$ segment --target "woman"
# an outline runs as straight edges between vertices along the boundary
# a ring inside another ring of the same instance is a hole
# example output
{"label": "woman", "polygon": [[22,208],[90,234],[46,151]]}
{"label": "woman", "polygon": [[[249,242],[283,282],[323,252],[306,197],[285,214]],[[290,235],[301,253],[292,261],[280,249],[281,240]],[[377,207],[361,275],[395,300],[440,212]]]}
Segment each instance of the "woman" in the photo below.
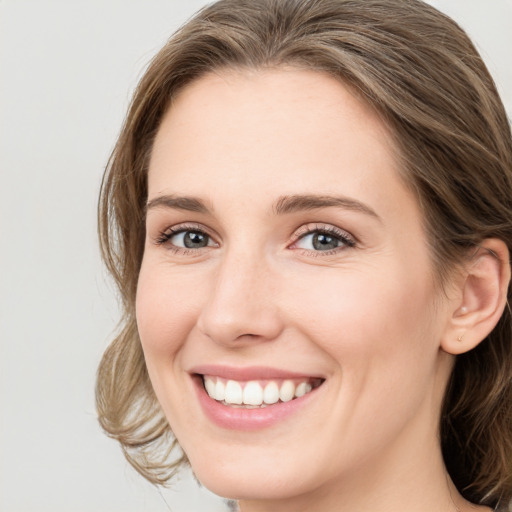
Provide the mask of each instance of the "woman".
{"label": "woman", "polygon": [[198,13],[160,51],[141,80],[104,179],[99,212],[103,256],[119,287],[126,311],[122,330],[107,351],[99,368],[97,395],[100,422],[108,434],[118,439],[132,465],[151,482],[165,484],[182,463],[190,463],[198,479],[217,494],[239,500],[241,511],[450,511],[491,510],[506,506],[512,491],[511,317],[507,306],[512,238],[512,140],[507,118],[490,76],[469,39],[453,21],[418,0],[222,0]]}

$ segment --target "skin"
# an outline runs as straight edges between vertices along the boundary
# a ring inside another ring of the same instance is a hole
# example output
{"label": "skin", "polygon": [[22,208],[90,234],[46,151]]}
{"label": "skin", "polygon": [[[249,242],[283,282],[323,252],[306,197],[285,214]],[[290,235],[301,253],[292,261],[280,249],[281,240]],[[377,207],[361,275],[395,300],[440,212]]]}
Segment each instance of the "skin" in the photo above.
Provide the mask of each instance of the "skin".
{"label": "skin", "polygon": [[[440,348],[462,299],[456,287],[446,295],[437,288],[417,200],[399,178],[392,137],[379,117],[339,82],[321,73],[295,69],[276,69],[263,71],[228,71],[203,77],[183,89],[164,118],[156,138],[148,175],[149,197],[146,244],[137,293],[137,320],[151,382],[165,413],[200,482],[219,495],[239,499],[242,511],[391,511],[404,510],[421,512],[487,509],[465,503],[450,482],[443,463],[438,438],[439,409],[454,357]],[[267,366],[325,378],[315,397],[298,412],[265,429],[250,431],[228,430],[215,425],[202,413],[189,369],[205,363],[239,367]],[[277,214],[274,207],[281,197],[307,194],[345,196],[365,207],[326,206]],[[352,242],[324,252],[311,245],[315,229],[333,228],[349,235]],[[172,228],[205,232],[209,244],[202,248],[182,248],[182,235],[157,243],[158,239]],[[195,197],[205,205],[205,212],[156,204],[165,195]]]}

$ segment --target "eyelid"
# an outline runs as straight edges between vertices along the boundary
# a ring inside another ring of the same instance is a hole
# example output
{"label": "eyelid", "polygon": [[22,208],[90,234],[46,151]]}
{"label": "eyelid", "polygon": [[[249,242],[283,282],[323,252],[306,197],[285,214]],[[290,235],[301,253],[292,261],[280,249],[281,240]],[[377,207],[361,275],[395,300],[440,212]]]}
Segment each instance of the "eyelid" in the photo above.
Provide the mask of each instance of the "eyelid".
{"label": "eyelid", "polygon": [[[170,226],[162,230],[159,230],[157,235],[153,238],[153,242],[157,245],[164,245],[169,242],[171,238],[177,234],[188,231],[205,233],[214,243],[216,247],[219,245],[216,239],[216,235],[212,234],[211,230],[201,224],[185,222]],[[189,251],[198,251],[202,249],[206,249],[206,247],[202,248],[194,249],[183,248],[169,243],[170,247],[178,251],[182,250]]]}
{"label": "eyelid", "polygon": [[356,238],[347,231],[336,226],[331,224],[325,223],[316,222],[305,224],[298,228],[294,233],[293,238],[298,239],[308,234],[316,231],[330,233],[341,237],[348,240],[352,240],[356,244]]}
{"label": "eyelid", "polygon": [[348,232],[331,224],[325,224],[316,222],[318,223],[309,223],[302,226],[294,232],[292,244],[287,247],[292,248],[299,241],[309,235],[316,232],[323,233],[333,236],[339,239],[343,242],[342,246],[331,250],[321,251],[315,251],[306,249],[296,248],[295,249],[304,251],[315,254],[315,256],[322,255],[329,255],[346,249],[347,248],[354,247],[358,242],[356,238]]}
{"label": "eyelid", "polygon": [[[355,246],[358,242],[355,237],[345,230],[331,224],[316,222],[302,225],[292,234],[292,241],[288,248],[299,250],[317,256],[333,254]],[[170,226],[159,231],[157,235],[153,237],[153,244],[158,245],[166,246],[170,249],[179,253],[187,253],[192,252],[196,254],[204,249],[215,247],[219,247],[216,234],[210,229],[203,225],[198,223],[185,222]],[[300,240],[313,233],[324,233],[336,237],[342,242],[342,246],[329,250],[322,251],[293,247]],[[194,231],[203,233],[210,238],[214,245],[210,245],[200,248],[185,248],[169,243],[170,239],[175,235],[187,231]]]}

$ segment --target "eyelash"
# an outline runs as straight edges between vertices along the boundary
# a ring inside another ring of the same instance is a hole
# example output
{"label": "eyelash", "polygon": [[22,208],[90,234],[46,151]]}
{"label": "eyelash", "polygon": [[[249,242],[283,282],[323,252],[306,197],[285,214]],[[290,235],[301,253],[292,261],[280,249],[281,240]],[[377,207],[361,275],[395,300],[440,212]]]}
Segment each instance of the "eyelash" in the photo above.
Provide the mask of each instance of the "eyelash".
{"label": "eyelash", "polygon": [[305,254],[316,257],[328,256],[333,255],[348,248],[352,248],[356,246],[356,240],[347,232],[331,225],[313,224],[307,224],[295,232],[294,235],[295,240],[291,246],[295,245],[309,235],[314,234],[323,234],[335,238],[341,242],[341,246],[328,250],[322,251],[297,248],[296,250],[303,251]]}
{"label": "eyelash", "polygon": [[[303,226],[293,234],[294,242],[287,247],[292,247],[298,243],[307,236],[313,234],[321,234],[333,237],[341,242],[340,246],[332,249],[323,251],[298,248],[294,250],[299,250],[304,253],[316,257],[333,255],[344,249],[355,247],[357,242],[349,233],[332,225],[308,224]],[[169,242],[177,234],[188,232],[195,232],[203,234],[212,240],[211,235],[202,226],[193,224],[181,224],[168,228],[161,232],[154,240],[155,244],[160,246],[167,245],[171,251],[184,255],[199,255],[200,249],[196,248],[186,248],[173,245]]]}
{"label": "eyelash", "polygon": [[170,227],[159,233],[155,240],[155,244],[160,246],[167,245],[169,250],[176,253],[184,255],[197,255],[199,251],[194,248],[187,248],[176,246],[170,243],[171,238],[180,233],[193,232],[201,233],[211,239],[211,236],[202,226],[193,224],[182,224]]}

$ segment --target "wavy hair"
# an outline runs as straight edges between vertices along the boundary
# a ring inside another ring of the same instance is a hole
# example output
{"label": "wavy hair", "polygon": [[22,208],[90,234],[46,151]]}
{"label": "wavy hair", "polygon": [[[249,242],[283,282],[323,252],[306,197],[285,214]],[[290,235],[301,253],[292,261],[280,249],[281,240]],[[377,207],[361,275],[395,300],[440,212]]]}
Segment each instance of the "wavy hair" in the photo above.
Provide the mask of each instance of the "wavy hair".
{"label": "wavy hair", "polygon": [[[145,205],[147,198],[147,171],[153,141],[162,119],[178,91],[206,73],[223,69],[259,69],[286,65],[325,72],[352,88],[358,96],[380,114],[394,134],[402,162],[400,171],[420,202],[434,264],[441,283],[470,249],[491,236],[503,240],[512,253],[512,141],[510,125],[492,79],[470,39],[453,20],[419,0],[222,0],[205,8],[178,30],[151,62],[137,88],[120,135],[105,172],[99,203],[99,234],[103,258],[118,287],[124,310],[120,332],[105,353],[98,370],[96,397],[99,420],[104,430],[120,442],[130,463],[150,481],[163,485],[187,458],[170,453],[178,447],[151,388],[136,327],[134,302],[145,237]],[[472,502],[493,506],[512,497],[512,318],[507,308],[495,329],[476,349],[457,357],[440,414],[440,433],[444,459],[450,475],[462,495]]]}

